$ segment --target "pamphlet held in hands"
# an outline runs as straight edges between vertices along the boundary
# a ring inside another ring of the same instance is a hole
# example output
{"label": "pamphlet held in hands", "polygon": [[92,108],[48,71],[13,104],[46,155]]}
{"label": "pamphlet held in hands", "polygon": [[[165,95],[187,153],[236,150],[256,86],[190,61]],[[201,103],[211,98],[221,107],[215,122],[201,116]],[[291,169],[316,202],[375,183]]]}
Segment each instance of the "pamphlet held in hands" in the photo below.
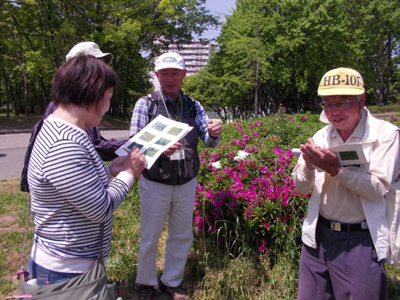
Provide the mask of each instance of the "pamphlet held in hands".
{"label": "pamphlet held in hands", "polygon": [[115,152],[118,156],[126,156],[129,151],[135,146],[144,154],[147,162],[146,167],[149,170],[159,156],[166,150],[185,136],[189,132],[194,128],[187,124],[171,120],[161,115],[159,115],[137,134],[130,139]]}
{"label": "pamphlet held in hands", "polygon": [[[328,149],[335,153],[339,160],[340,165],[342,166],[357,165],[366,163],[367,161],[366,157],[364,153],[362,143],[351,143],[330,147]],[[290,150],[292,150],[292,154],[297,157],[301,156],[301,152],[299,148],[294,148]]]}

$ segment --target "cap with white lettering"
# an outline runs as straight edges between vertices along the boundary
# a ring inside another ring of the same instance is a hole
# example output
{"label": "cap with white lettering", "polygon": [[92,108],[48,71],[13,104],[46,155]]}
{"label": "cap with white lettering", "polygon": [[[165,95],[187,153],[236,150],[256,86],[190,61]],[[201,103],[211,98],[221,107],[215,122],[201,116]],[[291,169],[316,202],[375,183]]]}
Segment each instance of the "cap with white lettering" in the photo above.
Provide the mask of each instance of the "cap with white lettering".
{"label": "cap with white lettering", "polygon": [[363,79],[359,72],[352,69],[346,68],[338,68],[332,70],[328,72],[323,76],[319,85],[318,91],[318,95],[322,96],[345,95],[360,95],[365,92]]}

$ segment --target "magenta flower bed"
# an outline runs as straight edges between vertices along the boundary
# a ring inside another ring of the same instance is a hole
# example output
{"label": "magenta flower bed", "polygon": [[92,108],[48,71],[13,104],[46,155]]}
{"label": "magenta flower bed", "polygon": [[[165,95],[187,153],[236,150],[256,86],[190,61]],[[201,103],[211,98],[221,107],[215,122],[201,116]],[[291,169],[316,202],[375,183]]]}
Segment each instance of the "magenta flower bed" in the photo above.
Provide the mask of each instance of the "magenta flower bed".
{"label": "magenta flower bed", "polygon": [[[301,223],[304,218],[309,194],[300,194],[295,189],[291,174],[296,161],[290,149],[284,149],[280,147],[281,139],[277,136],[268,136],[270,124],[262,122],[243,124],[236,123],[228,126],[223,132],[233,139],[227,142],[222,142],[218,149],[206,149],[200,154],[201,166],[195,204],[195,230],[197,234],[196,246],[201,249],[213,247],[213,251],[218,250],[227,250],[231,253],[239,255],[244,248],[252,249],[261,254],[265,253],[274,257],[284,252],[297,256],[301,241]],[[243,151],[247,156],[241,159],[237,159],[238,151]],[[294,126],[298,126],[298,120],[291,118],[288,122],[292,122]],[[308,119],[303,117],[300,122],[304,122]],[[214,163],[219,162],[219,166]]]}

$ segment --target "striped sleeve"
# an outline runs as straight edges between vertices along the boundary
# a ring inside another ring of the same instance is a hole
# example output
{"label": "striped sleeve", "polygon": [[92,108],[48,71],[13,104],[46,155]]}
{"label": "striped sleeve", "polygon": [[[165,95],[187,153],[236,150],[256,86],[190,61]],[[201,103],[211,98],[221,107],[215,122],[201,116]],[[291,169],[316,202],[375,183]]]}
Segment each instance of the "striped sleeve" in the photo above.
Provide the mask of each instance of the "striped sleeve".
{"label": "striped sleeve", "polygon": [[45,176],[63,198],[67,200],[74,208],[78,210],[87,218],[96,223],[102,223],[111,218],[113,213],[121,203],[129,189],[123,182],[115,181],[105,189],[102,184],[98,175],[90,158],[80,146],[76,142],[68,140],[64,140],[55,143],[49,151],[43,167],[43,171]]}

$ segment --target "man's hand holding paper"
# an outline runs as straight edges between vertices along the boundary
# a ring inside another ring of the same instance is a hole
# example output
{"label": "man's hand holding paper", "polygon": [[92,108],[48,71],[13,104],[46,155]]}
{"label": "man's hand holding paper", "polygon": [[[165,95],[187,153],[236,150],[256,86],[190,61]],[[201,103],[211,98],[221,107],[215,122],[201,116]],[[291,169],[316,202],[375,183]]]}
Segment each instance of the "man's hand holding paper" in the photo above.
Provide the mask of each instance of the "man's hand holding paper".
{"label": "man's hand holding paper", "polygon": [[302,152],[302,156],[305,162],[308,169],[313,169],[316,167],[326,172],[331,176],[334,176],[338,174],[341,168],[339,161],[335,153],[328,149],[327,148],[323,149],[316,145],[315,144],[312,138],[308,138],[308,143],[300,145],[300,149]]}
{"label": "man's hand holding paper", "polygon": [[175,151],[181,149],[182,145],[182,144],[178,142],[174,144],[169,148],[162,153],[169,157],[175,153]]}

